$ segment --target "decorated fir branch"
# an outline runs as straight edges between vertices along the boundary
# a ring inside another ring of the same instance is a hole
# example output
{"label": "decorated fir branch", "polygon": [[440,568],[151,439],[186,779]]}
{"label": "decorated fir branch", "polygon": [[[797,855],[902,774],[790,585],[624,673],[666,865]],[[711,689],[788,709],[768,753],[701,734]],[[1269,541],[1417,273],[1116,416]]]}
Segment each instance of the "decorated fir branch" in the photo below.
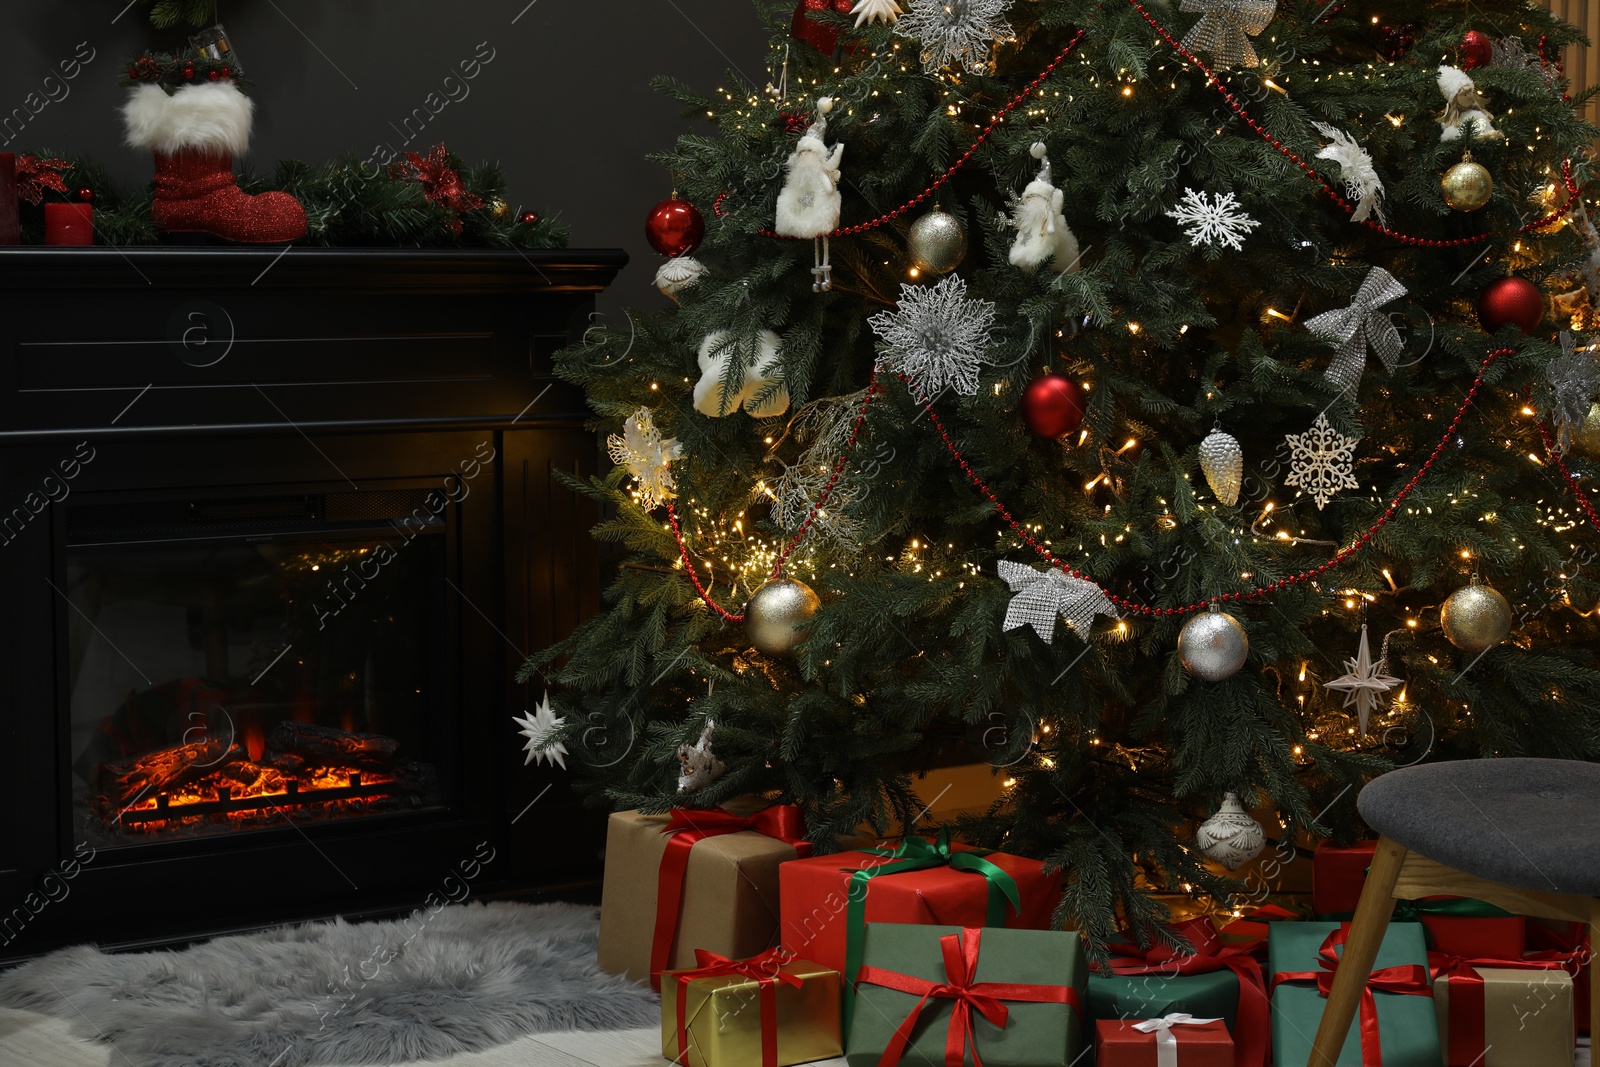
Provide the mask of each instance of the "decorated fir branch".
{"label": "decorated fir branch", "polygon": [[185,26],[195,28],[207,26],[215,21],[217,12],[217,0],[143,0],[150,5],[149,17],[152,24],[159,29]]}
{"label": "decorated fir branch", "polygon": [[[1412,4],[1396,27],[1335,6],[1058,0],[950,8],[915,1],[776,26],[765,90],[662,88],[717,132],[685,136],[658,157],[677,186],[648,222],[672,307],[590,335],[557,359],[559,374],[583,387],[622,464],[605,477],[567,483],[606,506],[597,535],[624,556],[598,616],[523,667],[549,675],[573,774],[597,802],[656,811],[759,793],[804,805],[819,848],[864,823],[893,834],[922,816],[915,776],[936,762],[988,761],[1001,799],[961,824],[967,840],[1046,860],[1065,874],[1063,920],[1102,946],[1124,922],[1151,929],[1165,914],[1147,889],[1189,894],[1228,911],[1258,849],[1358,830],[1354,788],[1383,768],[1424,759],[1519,753],[1600,759],[1599,520],[1585,496],[1600,471],[1600,350],[1583,331],[1563,347],[1557,328],[1594,321],[1591,129],[1574,114],[1553,59],[1576,31],[1517,0],[1492,0],[1470,14],[1442,1]],[[725,770],[690,796],[678,791],[682,753],[703,741]],[[596,737],[626,740],[626,754],[596,749]],[[1467,34],[1494,30],[1484,56]]]}

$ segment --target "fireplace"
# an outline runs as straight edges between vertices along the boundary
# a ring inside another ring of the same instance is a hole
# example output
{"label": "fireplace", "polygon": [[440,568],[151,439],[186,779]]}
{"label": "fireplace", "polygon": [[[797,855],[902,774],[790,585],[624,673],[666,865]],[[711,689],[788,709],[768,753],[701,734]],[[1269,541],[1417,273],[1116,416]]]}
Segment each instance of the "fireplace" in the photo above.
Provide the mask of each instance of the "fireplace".
{"label": "fireplace", "polygon": [[593,472],[599,454],[580,393],[551,376],[549,354],[591,326],[593,299],[624,261],[620,253],[349,251],[297,249],[275,264],[254,249],[20,249],[0,252],[0,585],[11,613],[10,640],[0,643],[0,731],[0,963],[85,939],[116,947],[160,944],[285,921],[400,910],[438,899],[470,868],[474,896],[580,892],[599,877],[602,824],[553,768],[524,767],[513,720],[542,694],[511,682],[522,656],[559,638],[598,604],[599,562],[586,532],[597,516],[552,476]]}

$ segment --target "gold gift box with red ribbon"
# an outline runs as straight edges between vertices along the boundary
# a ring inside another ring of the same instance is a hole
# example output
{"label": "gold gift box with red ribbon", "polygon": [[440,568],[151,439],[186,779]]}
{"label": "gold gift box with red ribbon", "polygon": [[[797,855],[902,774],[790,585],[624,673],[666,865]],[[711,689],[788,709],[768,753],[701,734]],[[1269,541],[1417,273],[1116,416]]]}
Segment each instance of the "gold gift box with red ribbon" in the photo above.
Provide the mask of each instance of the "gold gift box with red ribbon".
{"label": "gold gift box with red ribbon", "polygon": [[1462,960],[1429,954],[1435,975],[1433,989],[1439,1030],[1447,1067],[1509,1067],[1572,1063],[1574,1054],[1573,981],[1558,961],[1499,961],[1491,959]]}
{"label": "gold gift box with red ribbon", "polygon": [[734,960],[702,950],[696,952],[698,967],[662,974],[662,1055],[686,1067],[783,1067],[841,1055],[839,973],[773,949],[746,960]]}

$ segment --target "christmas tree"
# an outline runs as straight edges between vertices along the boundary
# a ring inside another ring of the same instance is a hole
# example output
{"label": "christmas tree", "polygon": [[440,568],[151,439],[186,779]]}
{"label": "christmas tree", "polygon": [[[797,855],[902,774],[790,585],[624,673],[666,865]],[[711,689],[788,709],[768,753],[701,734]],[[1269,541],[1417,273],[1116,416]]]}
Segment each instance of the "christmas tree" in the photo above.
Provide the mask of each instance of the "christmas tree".
{"label": "christmas tree", "polygon": [[1354,787],[1397,763],[1491,755],[1600,756],[1600,674],[1593,656],[1600,520],[1581,483],[1597,473],[1600,364],[1588,341],[1600,248],[1583,200],[1595,130],[1576,118],[1557,57],[1576,32],[1525,2],[1258,0],[809,0],[768,6],[771,84],[714,92],[661,84],[717,134],[684,136],[660,157],[678,190],[651,218],[674,308],[590,335],[560,358],[559,373],[584,387],[618,464],[605,478],[569,484],[609,507],[595,534],[620,552],[601,613],[523,668],[548,677],[561,722],[530,733],[530,750],[560,739],[583,785],[610,804],[656,811],[760,792],[804,805],[819,848],[861,824],[908,832],[921,812],[915,776],[952,749],[991,763],[1006,789],[993,811],[960,827],[966,840],[1048,860],[1067,880],[1060,918],[1102,944],[1122,921],[1147,929],[1165,916],[1152,888],[1235,902],[1240,890],[1205,853],[1236,866],[1260,844],[1196,831],[1230,792],[1273,814],[1269,837],[1355,833]]}

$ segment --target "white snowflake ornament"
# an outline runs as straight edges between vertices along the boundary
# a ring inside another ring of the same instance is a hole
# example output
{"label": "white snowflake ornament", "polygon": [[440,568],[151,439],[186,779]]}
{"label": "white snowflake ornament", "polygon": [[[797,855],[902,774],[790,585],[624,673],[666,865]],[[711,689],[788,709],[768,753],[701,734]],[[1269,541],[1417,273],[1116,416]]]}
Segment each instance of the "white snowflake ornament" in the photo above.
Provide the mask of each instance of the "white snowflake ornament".
{"label": "white snowflake ornament", "polygon": [[637,483],[637,492],[641,503],[647,510],[658,506],[675,496],[675,483],[669,464],[681,455],[681,444],[674,438],[664,439],[653,423],[653,416],[648,408],[642,407],[624,422],[624,434],[608,436],[608,452],[613,462],[626,467]]}
{"label": "white snowflake ornament", "polygon": [[1345,707],[1356,706],[1362,735],[1366,735],[1370,713],[1377,705],[1380,696],[1399,684],[1401,680],[1387,675],[1386,653],[1375,662],[1371,658],[1367,626],[1363,623],[1356,657],[1346,660],[1347,674],[1325,683],[1325,688],[1346,693]]}
{"label": "white snowflake ornament", "polygon": [[527,738],[525,766],[536,761],[542,763],[546,760],[564,770],[567,751],[563,743],[550,740],[551,736],[564,725],[564,718],[555,715],[546,693],[540,704],[523,717],[513,717],[513,722],[522,727],[521,735]]}
{"label": "white snowflake ornament", "polygon": [[888,351],[880,363],[886,369],[903,373],[912,379],[923,399],[930,399],[947,388],[969,397],[977,392],[980,365],[984,362],[996,313],[993,302],[968,298],[965,280],[952,274],[933,286],[902,284],[900,302],[895,312],[880,312],[868,320],[874,331],[886,344]]}
{"label": "white snowflake ornament", "polygon": [[1209,194],[1186,188],[1182,202],[1165,212],[1184,227],[1192,247],[1224,245],[1235,250],[1242,250],[1242,240],[1260,224],[1245,213],[1232,193]]}
{"label": "white snowflake ornament", "polygon": [[1353,453],[1358,440],[1344,437],[1330,426],[1325,414],[1319,414],[1312,428],[1304,434],[1287,434],[1285,440],[1291,451],[1291,472],[1285,481],[1285,485],[1297,487],[1311,495],[1320,511],[1324,508],[1328,500],[1344,489],[1359,488],[1353,473]]}
{"label": "white snowflake ornament", "polygon": [[909,11],[897,20],[895,32],[902,36],[917,39],[921,44],[920,56],[924,70],[932,73],[949,66],[961,66],[972,73],[985,74],[990,71],[994,43],[1012,36],[1015,32],[1005,17],[1010,6],[1010,0],[913,0]]}
{"label": "white snowflake ornament", "polygon": [[858,0],[850,13],[857,16],[855,25],[858,29],[865,25],[879,21],[892,26],[903,12],[896,0]]}

